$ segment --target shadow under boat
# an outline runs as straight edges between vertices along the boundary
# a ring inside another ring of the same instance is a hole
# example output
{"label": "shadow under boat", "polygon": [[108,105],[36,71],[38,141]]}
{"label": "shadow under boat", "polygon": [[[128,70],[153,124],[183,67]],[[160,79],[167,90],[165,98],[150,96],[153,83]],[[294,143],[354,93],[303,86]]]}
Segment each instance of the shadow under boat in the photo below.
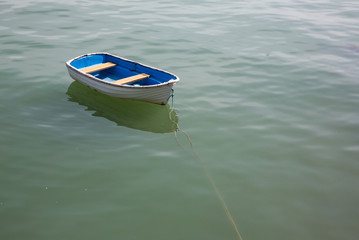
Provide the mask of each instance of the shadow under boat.
{"label": "shadow under boat", "polygon": [[119,125],[135,129],[157,133],[167,133],[176,131],[177,127],[178,119],[177,113],[168,106],[170,105],[159,105],[140,101],[121,99],[105,95],[94,90],[74,80],[70,85],[67,92],[69,98],[68,100],[87,107],[86,111],[94,111],[93,116],[103,117]]}

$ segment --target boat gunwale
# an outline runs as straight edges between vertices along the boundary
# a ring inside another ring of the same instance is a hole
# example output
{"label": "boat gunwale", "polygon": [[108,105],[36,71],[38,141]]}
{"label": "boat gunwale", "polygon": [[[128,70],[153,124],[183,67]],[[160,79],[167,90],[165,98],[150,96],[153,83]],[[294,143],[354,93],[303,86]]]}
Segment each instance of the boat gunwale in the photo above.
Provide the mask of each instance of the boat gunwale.
{"label": "boat gunwale", "polygon": [[[172,84],[173,85],[179,81],[179,77],[174,74],[164,70],[144,64],[115,55],[105,52],[97,52],[93,53],[90,53],[84,54],[69,60],[66,63],[67,67],[68,67],[89,78],[93,80],[97,81],[101,83],[107,84],[114,87],[125,88],[154,88]],[[86,56],[90,56],[93,55],[108,55],[129,62],[141,65],[141,66],[166,73],[171,75],[175,77],[175,79],[171,79],[168,81],[159,84],[151,85],[138,86],[134,85],[121,85],[106,81],[98,78],[90,74],[85,73],[80,70],[80,69],[74,67],[69,63],[71,63],[76,60],[82,58]]]}

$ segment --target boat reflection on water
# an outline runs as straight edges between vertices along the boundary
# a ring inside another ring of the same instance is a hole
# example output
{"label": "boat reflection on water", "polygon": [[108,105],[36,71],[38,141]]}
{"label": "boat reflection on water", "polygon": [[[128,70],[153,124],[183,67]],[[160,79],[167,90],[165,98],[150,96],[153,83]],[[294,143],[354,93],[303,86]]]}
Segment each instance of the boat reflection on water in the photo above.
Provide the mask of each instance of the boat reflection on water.
{"label": "boat reflection on water", "polygon": [[67,93],[69,97],[69,101],[75,102],[79,104],[87,107],[86,111],[94,111],[93,116],[103,117],[118,124],[118,125],[149,132],[160,133],[167,133],[176,131],[178,120],[177,113],[168,106],[170,105],[160,105],[144,102],[131,100],[121,99],[105,95],[94,90],[75,81],[69,85]]}

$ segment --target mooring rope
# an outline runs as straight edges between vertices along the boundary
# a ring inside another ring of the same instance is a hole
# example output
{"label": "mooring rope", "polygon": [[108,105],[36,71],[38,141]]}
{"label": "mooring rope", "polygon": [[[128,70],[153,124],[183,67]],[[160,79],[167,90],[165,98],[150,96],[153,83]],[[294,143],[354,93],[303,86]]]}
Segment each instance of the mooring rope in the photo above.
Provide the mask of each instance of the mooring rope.
{"label": "mooring rope", "polygon": [[176,122],[172,119],[173,105],[173,94],[172,96],[172,107],[169,116],[170,121],[174,123],[176,127],[176,129],[174,132],[175,137],[178,145],[183,148],[178,139],[177,134],[178,131],[184,134],[190,144],[192,152],[198,162],[202,165],[203,169],[203,170],[208,178],[223,208],[228,219],[232,225],[234,229],[239,240],[243,240],[237,226],[224,199],[217,186],[212,175],[208,169],[204,161],[195,150],[190,137],[189,134],[180,128],[178,122]]}

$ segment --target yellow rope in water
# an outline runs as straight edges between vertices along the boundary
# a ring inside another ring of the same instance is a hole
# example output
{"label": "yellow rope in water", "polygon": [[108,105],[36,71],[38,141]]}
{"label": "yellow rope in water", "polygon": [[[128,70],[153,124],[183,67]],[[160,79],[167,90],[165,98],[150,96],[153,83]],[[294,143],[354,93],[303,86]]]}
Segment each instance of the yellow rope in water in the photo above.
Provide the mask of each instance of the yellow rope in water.
{"label": "yellow rope in water", "polygon": [[193,153],[195,157],[202,166],[204,171],[208,178],[216,194],[219,199],[227,217],[234,228],[234,229],[239,240],[242,240],[242,238],[237,226],[237,225],[234,220],[224,199],[217,186],[210,172],[206,166],[204,161],[195,150],[190,137],[186,132],[181,129],[180,128],[177,122],[176,122],[172,119],[172,115],[173,109],[170,110],[169,117],[170,121],[171,121],[175,124],[176,128],[175,132],[174,133],[176,140],[177,144],[182,147],[183,147],[180,143],[177,136],[177,131],[181,132],[185,135],[189,142],[191,147],[192,153]]}

